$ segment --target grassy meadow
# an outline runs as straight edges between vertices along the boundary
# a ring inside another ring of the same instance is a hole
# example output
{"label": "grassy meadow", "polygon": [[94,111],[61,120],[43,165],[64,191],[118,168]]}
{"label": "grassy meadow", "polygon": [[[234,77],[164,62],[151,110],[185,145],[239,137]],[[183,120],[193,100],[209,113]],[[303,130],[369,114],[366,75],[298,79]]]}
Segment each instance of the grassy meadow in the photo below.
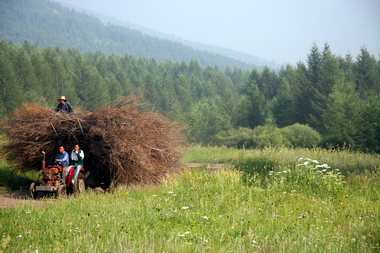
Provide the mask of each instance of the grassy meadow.
{"label": "grassy meadow", "polygon": [[[120,186],[106,194],[91,192],[59,199],[25,200],[23,206],[0,209],[0,252],[189,252],[380,252],[380,157],[346,150],[291,149],[241,150],[234,149],[192,146],[183,150],[183,163],[228,164],[225,169],[185,169],[180,173],[170,174],[160,185]],[[7,167],[3,162],[0,166],[0,171]]]}

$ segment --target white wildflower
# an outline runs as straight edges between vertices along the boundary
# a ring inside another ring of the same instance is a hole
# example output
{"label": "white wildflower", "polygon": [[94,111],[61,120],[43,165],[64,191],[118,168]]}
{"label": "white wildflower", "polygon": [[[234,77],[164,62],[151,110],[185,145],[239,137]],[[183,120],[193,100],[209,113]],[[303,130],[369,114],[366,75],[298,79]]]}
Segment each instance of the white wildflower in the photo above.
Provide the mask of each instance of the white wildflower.
{"label": "white wildflower", "polygon": [[181,207],[181,209],[189,209],[189,207]]}
{"label": "white wildflower", "polygon": [[325,164],[321,165],[316,165],[316,168],[323,168],[327,169],[331,168],[329,165]]}

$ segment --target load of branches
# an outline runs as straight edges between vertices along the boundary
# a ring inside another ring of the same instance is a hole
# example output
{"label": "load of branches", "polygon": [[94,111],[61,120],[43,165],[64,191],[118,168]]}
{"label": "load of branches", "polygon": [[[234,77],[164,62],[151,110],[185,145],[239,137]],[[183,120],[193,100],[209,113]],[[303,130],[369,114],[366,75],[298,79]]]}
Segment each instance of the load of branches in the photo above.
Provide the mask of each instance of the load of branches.
{"label": "load of branches", "polygon": [[8,124],[9,129],[8,133],[9,141],[4,147],[6,158],[15,162],[16,168],[22,171],[37,170],[41,169],[42,151],[46,153],[46,164],[52,164],[60,146],[63,145],[69,154],[75,144],[79,144],[85,153],[84,168],[90,168],[99,177],[116,184],[143,183],[156,183],[161,181],[166,173],[174,171],[178,166],[180,155],[178,148],[183,145],[185,141],[177,124],[168,120],[162,115],[151,112],[143,112],[136,105],[125,108],[100,108],[91,113],[78,113],[74,115],[62,113],[58,113],[35,104],[25,104],[15,112]]}

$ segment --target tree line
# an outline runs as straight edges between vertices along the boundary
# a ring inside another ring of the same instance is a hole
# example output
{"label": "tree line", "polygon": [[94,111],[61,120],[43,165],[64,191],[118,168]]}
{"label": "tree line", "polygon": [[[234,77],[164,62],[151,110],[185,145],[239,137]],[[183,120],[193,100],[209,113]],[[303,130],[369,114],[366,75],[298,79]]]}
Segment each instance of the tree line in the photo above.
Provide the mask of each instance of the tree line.
{"label": "tree line", "polygon": [[306,62],[300,62],[295,66],[287,65],[276,71],[269,69],[245,71],[237,68],[221,70],[217,67],[202,67],[197,61],[183,62],[158,62],[153,59],[139,58],[127,54],[120,56],[113,54],[107,55],[99,51],[83,53],[73,48],[48,47],[41,49],[27,41],[21,46],[5,41],[0,41],[0,109],[3,118],[24,103],[38,103],[53,109],[56,105],[58,96],[65,95],[73,105],[90,111],[96,108],[105,106],[119,97],[134,94],[138,95],[145,94],[143,101],[146,109],[157,111],[172,119],[182,122],[187,125],[186,135],[191,142],[248,147],[257,147],[283,145],[297,146],[320,145],[346,146],[363,151],[380,152],[380,62],[363,47],[355,60],[349,53],[343,58],[332,53],[327,43],[321,51],[315,43],[307,56]]}

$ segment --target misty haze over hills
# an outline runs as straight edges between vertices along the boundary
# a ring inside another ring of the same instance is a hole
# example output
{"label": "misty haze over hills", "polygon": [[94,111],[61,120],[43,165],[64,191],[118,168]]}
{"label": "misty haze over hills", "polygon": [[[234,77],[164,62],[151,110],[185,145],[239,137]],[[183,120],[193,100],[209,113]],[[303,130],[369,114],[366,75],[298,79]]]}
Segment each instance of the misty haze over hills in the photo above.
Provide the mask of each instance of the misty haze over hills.
{"label": "misty haze over hills", "polygon": [[173,40],[166,39],[164,35],[157,33],[150,35],[146,35],[149,30],[141,31],[127,27],[125,22],[121,25],[116,23],[115,19],[102,16],[98,14],[87,13],[82,10],[64,6],[57,2],[46,0],[11,0],[0,2],[0,9],[4,11],[0,12],[0,39],[21,45],[26,41],[42,48],[52,46],[56,46],[66,49],[70,47],[85,52],[101,51],[107,55],[112,54],[122,55],[126,54],[162,62],[166,61],[183,62],[197,61],[202,67],[217,67],[223,70],[227,68],[235,68],[248,71],[254,68],[263,69],[262,59],[255,64],[239,57],[224,56],[221,52],[195,48]]}
{"label": "misty haze over hills", "polygon": [[100,19],[104,24],[109,24],[107,23],[118,25],[142,32],[142,33],[152,37],[157,37],[157,38],[176,42],[192,47],[192,48],[202,50],[219,54],[251,64],[252,64],[260,68],[264,66],[267,66],[274,69],[277,69],[281,67],[281,65],[272,60],[272,61],[267,60],[241,52],[225,48],[209,45],[204,44],[200,42],[189,41],[178,37],[174,35],[167,34],[129,22],[121,21],[116,18],[112,17],[96,12],[73,5],[58,1],[62,6],[66,7],[71,8],[80,12],[84,11],[86,13],[94,16]]}

